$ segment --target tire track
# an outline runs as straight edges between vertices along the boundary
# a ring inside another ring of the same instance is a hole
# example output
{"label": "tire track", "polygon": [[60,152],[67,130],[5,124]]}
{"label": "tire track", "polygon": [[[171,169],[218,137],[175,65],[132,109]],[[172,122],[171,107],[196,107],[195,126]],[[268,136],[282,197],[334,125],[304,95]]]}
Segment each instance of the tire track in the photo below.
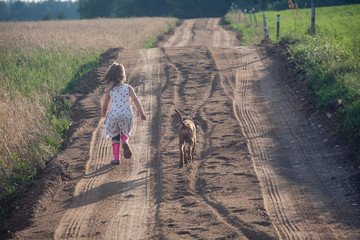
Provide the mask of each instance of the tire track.
{"label": "tire track", "polygon": [[[257,77],[258,73],[262,73],[265,75],[259,77],[261,80],[260,88],[265,98],[274,100],[272,105],[278,114],[272,117],[272,121],[280,123],[282,127],[280,131],[282,138],[280,143],[291,142],[291,147],[287,151],[296,156],[288,159],[289,168],[297,169],[291,178],[298,180],[298,184],[306,187],[308,193],[304,194],[302,188],[295,186],[292,189],[292,196],[295,200],[293,205],[302,216],[303,222],[308,226],[306,233],[315,238],[332,238],[341,239],[345,238],[352,239],[358,234],[359,219],[356,217],[355,210],[347,200],[344,192],[340,191],[337,186],[331,183],[330,179],[341,179],[352,174],[346,171],[337,161],[337,156],[342,156],[335,148],[327,149],[320,141],[315,142],[311,140],[312,131],[305,128],[299,123],[300,116],[295,112],[296,106],[289,104],[292,102],[284,99],[291,99],[292,92],[289,88],[285,94],[279,94],[281,87],[274,79],[278,76],[265,67],[260,61],[253,76]],[[279,91],[269,91],[270,85]],[[341,225],[342,231],[337,230]],[[325,215],[321,212],[329,212]],[[318,224],[320,223],[326,222],[328,224]],[[317,209],[313,212],[311,209]]]}
{"label": "tire track", "polygon": [[[144,181],[141,186],[136,186],[133,190],[128,192],[127,199],[121,206],[116,215],[111,222],[106,233],[106,239],[145,239],[147,229],[143,227],[147,225],[148,217],[148,212],[155,206],[150,191],[151,175],[150,168],[146,168],[150,161],[152,153],[151,147],[152,145],[152,129],[146,125],[139,122],[135,122],[133,137],[134,147],[133,147],[135,155],[138,156],[139,164],[132,170],[132,174],[129,178],[129,182],[135,182],[140,180]],[[136,90],[140,100],[147,111],[148,118],[152,119],[156,118],[154,109],[157,107],[157,96],[160,82],[159,75],[159,63],[158,65],[159,54],[157,49],[152,49],[148,50],[140,50],[139,64],[137,62],[138,70],[145,75],[143,83]],[[134,112],[134,117],[139,115]],[[134,187],[131,183],[130,188]],[[155,225],[153,221],[151,225]],[[122,59],[120,54],[119,59]]]}
{"label": "tire track", "polygon": [[174,34],[170,37],[166,43],[162,44],[162,47],[181,47],[188,46],[188,44],[191,40],[193,37],[192,31],[189,31],[189,29],[193,29],[193,27],[195,23],[196,20],[194,19],[190,20],[187,20],[183,22],[183,24],[178,27]]}
{"label": "tire track", "polygon": [[[147,221],[155,221],[148,218],[148,214],[154,207],[153,199],[150,193],[151,172],[148,166],[152,153],[152,129],[146,124],[139,121],[137,110],[133,106],[134,112],[134,125],[132,141],[133,156],[129,161],[122,158],[120,166],[114,166],[109,164],[112,154],[111,140],[103,140],[101,136],[103,121],[100,122],[93,134],[90,151],[90,158],[87,163],[85,175],[76,186],[74,196],[55,233],[55,239],[65,238],[112,239],[145,239],[147,229],[142,226],[147,226]],[[124,64],[126,69],[129,70],[128,81],[133,85],[149,119],[155,118],[158,92],[160,81],[159,76],[158,49],[121,51],[117,60]],[[126,56],[134,57],[126,60]]]}
{"label": "tire track", "polygon": [[208,19],[208,29],[212,29],[211,40],[211,47],[217,47],[222,48],[233,47],[239,45],[239,41],[238,41],[235,33],[225,30],[220,24],[221,19],[216,19],[212,18],[214,19]]}
{"label": "tire track", "polygon": [[[222,135],[231,136],[224,133],[219,133],[219,126],[218,122],[213,122],[212,116],[219,114],[223,114],[224,109],[212,109],[211,106],[226,106],[227,98],[223,93],[220,83],[220,73],[216,68],[216,64],[209,47],[196,47],[194,48],[164,48],[162,50],[167,57],[165,57],[166,64],[170,64],[172,70],[176,67],[176,74],[171,74],[172,78],[165,81],[166,88],[162,92],[162,97],[171,93],[175,103],[179,104],[182,108],[188,111],[198,125],[198,140],[199,144],[196,151],[197,157],[194,163],[189,164],[190,171],[188,176],[181,171],[175,171],[173,178],[178,182],[177,186],[174,190],[165,189],[164,192],[172,192],[171,196],[165,196],[165,201],[172,201],[180,199],[182,206],[193,205],[200,205],[202,210],[214,217],[214,221],[219,221],[226,230],[228,235],[237,238],[246,238],[257,237],[263,239],[270,239],[269,235],[256,229],[253,225],[243,220],[244,217],[239,217],[235,216],[228,209],[228,205],[221,202],[217,201],[215,195],[208,196],[204,187],[208,185],[204,173],[208,164],[214,161],[213,155],[219,156],[219,159],[227,159],[221,156],[219,142],[220,137],[215,137],[215,135]],[[169,103],[167,97],[161,105],[166,107],[161,111],[167,115],[162,117],[164,122],[172,115],[172,111],[175,106],[173,102]],[[176,145],[176,140],[174,144],[171,142],[161,148],[166,150],[163,154],[163,161],[166,162],[169,156],[174,156],[173,152],[178,153],[177,147],[169,149],[168,145]],[[176,127],[173,131],[165,126],[169,126],[164,123],[165,130],[161,131],[165,136],[173,134],[167,132],[176,132]],[[198,89],[197,94],[189,94],[192,89]],[[176,220],[175,216],[162,222],[172,221]],[[185,230],[178,233],[180,234],[188,232]],[[178,125],[177,118],[174,125]],[[175,238],[171,234],[168,238]],[[162,141],[168,142],[167,138]],[[164,177],[166,182],[168,177]],[[183,202],[189,202],[187,205]],[[234,123],[237,126],[236,120]],[[166,170],[168,165],[165,165]]]}
{"label": "tire track", "polygon": [[[233,101],[233,107],[235,116],[239,123],[243,133],[248,140],[248,148],[251,154],[255,168],[262,184],[263,193],[265,200],[265,206],[270,215],[274,214],[273,218],[277,220],[275,224],[279,236],[288,239],[295,239],[295,232],[299,230],[293,219],[289,218],[285,210],[284,201],[280,195],[277,186],[273,182],[272,177],[274,173],[265,168],[271,158],[266,148],[262,147],[260,143],[266,146],[271,145],[271,141],[266,138],[266,133],[262,126],[262,122],[258,118],[256,113],[251,106],[252,97],[249,92],[253,86],[255,80],[250,66],[249,56],[253,56],[247,48],[241,48],[236,51],[236,56],[228,57],[229,51],[217,51],[215,54],[215,59],[227,59],[228,65],[221,61],[216,61],[225,64],[218,67],[226,73],[222,73],[222,86],[229,96]],[[235,55],[233,50],[229,54]],[[233,83],[230,79],[234,79]]]}
{"label": "tire track", "polygon": [[[229,205],[223,203],[216,200],[216,194],[208,196],[205,188],[207,180],[203,177],[206,173],[206,169],[210,162],[214,162],[214,156],[219,156],[219,159],[227,160],[227,157],[221,157],[219,144],[221,137],[214,137],[219,135],[232,136],[225,133],[219,133],[219,121],[213,122],[213,115],[222,114],[225,110],[224,105],[226,106],[226,97],[222,98],[223,94],[220,84],[221,73],[216,69],[216,64],[212,56],[211,50],[207,47],[205,53],[206,57],[202,56],[203,49],[199,48],[191,49],[188,47],[183,49],[177,48],[179,54],[170,56],[176,60],[172,61],[167,58],[167,62],[171,62],[171,66],[175,66],[177,74],[176,75],[175,83],[171,83],[168,79],[165,84],[166,88],[162,93],[162,96],[166,95],[172,85],[172,96],[175,100],[179,96],[181,100],[173,101],[180,104],[190,116],[195,116],[194,119],[200,129],[198,133],[198,139],[201,144],[200,149],[198,146],[196,152],[200,152],[200,159],[197,159],[190,167],[189,178],[181,172],[175,174],[175,178],[178,183],[175,190],[165,189],[165,192],[175,192],[169,197],[165,195],[165,200],[169,201],[173,201],[178,199],[182,202],[181,206],[191,206],[199,204],[207,214],[212,215],[222,223],[222,228],[226,228],[227,237],[234,238],[248,238],[255,237],[268,240],[270,236],[260,230],[256,229],[253,225],[244,220],[244,216],[237,217],[228,210]],[[197,19],[195,23],[191,26],[192,40],[190,46],[224,46],[224,44],[234,45],[236,40],[235,36],[223,30],[219,25],[219,19]],[[173,149],[168,148],[169,142],[166,146],[166,153],[164,153],[163,161],[167,162],[168,156],[172,156]],[[205,59],[211,63],[203,70],[204,74],[201,73],[200,67],[204,64]],[[167,48],[162,51],[169,55],[174,53],[174,48]],[[191,234],[191,230],[178,231],[178,234]],[[167,101],[163,105],[167,106],[162,112],[169,112],[169,107]],[[203,42],[204,36],[211,36],[210,41]],[[195,54],[201,52],[200,57],[196,56],[191,56],[190,51]],[[212,106],[220,106],[224,109],[212,109]],[[198,89],[197,93],[189,94],[193,89]],[[185,56],[188,58],[183,63],[180,59]],[[168,128],[164,128],[163,134],[167,135]],[[237,162],[223,166],[229,166],[240,164]],[[163,117],[163,121],[170,117],[168,115]],[[165,221],[173,222],[175,217]],[[168,235],[167,238],[174,238],[174,235]],[[177,224],[169,224],[173,227]],[[209,70],[211,75],[206,74]],[[180,43],[175,46],[181,46]],[[184,202],[190,202],[185,205]],[[167,164],[163,167],[167,168]],[[168,181],[166,177],[164,181]]]}
{"label": "tire track", "polygon": [[[88,213],[92,213],[94,208],[94,202],[98,199],[98,194],[95,190],[89,194],[90,191],[99,187],[103,182],[104,175],[97,174],[97,171],[102,167],[109,163],[102,161],[107,158],[101,158],[105,155],[109,159],[109,152],[95,150],[93,144],[96,142],[100,142],[99,149],[104,150],[108,148],[103,141],[100,141],[100,130],[102,126],[102,122],[99,122],[99,126],[93,133],[92,142],[90,150],[90,159],[87,163],[86,169],[87,169],[85,176],[76,186],[73,199],[68,208],[67,212],[63,217],[58,228],[55,230],[55,239],[66,238],[78,238],[92,235],[88,225],[91,221],[91,215]],[[95,153],[103,153],[102,155],[94,154]]]}
{"label": "tire track", "polygon": [[[278,222],[274,224],[278,229],[278,235],[288,239],[294,239],[294,232],[297,228],[294,222],[289,218],[284,210],[283,201],[277,190],[277,186],[273,184],[271,179],[272,173],[262,166],[268,163],[270,159],[269,153],[268,153],[266,148],[262,148],[258,141],[253,141],[248,147],[254,161],[257,174],[261,179],[265,186],[262,187],[267,193],[271,200],[269,201],[265,200],[265,207],[269,210],[268,202],[273,204],[272,208]],[[239,116],[236,117],[241,120],[244,136],[249,139],[254,139],[265,136],[265,132],[260,121],[248,101],[249,97],[248,94],[249,90],[249,86],[253,80],[251,78],[251,74],[247,66],[249,62],[242,62],[243,66],[242,70],[246,73],[237,73],[236,79],[235,95],[235,114]],[[238,89],[240,89],[240,93],[236,91]],[[243,79],[240,82],[239,79]],[[267,146],[267,143],[263,144]]]}
{"label": "tire track", "polygon": [[[266,208],[275,225],[279,237],[283,239],[324,239],[333,238],[338,239],[347,238],[352,239],[357,233],[356,228],[358,220],[353,215],[354,211],[347,202],[343,194],[339,193],[335,186],[325,180],[336,174],[336,179],[348,175],[344,171],[339,170],[330,163],[325,164],[321,158],[325,155],[320,146],[312,144],[308,134],[297,121],[297,115],[288,101],[292,97],[281,94],[281,86],[276,84],[271,74],[265,69],[254,47],[248,47],[237,50],[226,51],[214,50],[216,59],[221,73],[222,86],[233,103],[234,113],[247,140],[249,150],[252,156],[254,167],[261,182]],[[338,225],[342,225],[342,231],[339,231]],[[336,223],[336,219],[342,219],[340,223]],[[223,63],[224,58],[228,64]],[[278,137],[274,138],[274,132]]]}
{"label": "tire track", "polygon": [[[271,200],[269,201],[265,201],[265,205],[272,204],[271,208],[267,205],[267,209],[272,209],[269,213],[273,212],[277,221],[275,225],[278,229],[278,235],[288,239],[295,239],[295,233],[298,229],[294,220],[290,218],[286,213],[284,205],[285,202],[279,194],[277,185],[273,182],[272,177],[275,174],[267,169],[267,164],[271,159],[267,150],[268,149],[262,146],[269,146],[269,143],[267,139],[262,139],[265,143],[260,143],[261,140],[257,141],[250,141],[249,149],[255,164],[255,169],[264,184],[263,188]],[[240,123],[244,131],[244,135],[249,139],[265,138],[266,133],[262,126],[262,123],[251,106],[251,99],[249,92],[252,83],[257,79],[253,78],[252,71],[249,66],[249,53],[244,49],[244,55],[238,59],[243,59],[246,61],[239,63],[243,66],[241,72],[237,72],[235,91],[235,113],[240,115],[236,118],[243,120]],[[240,92],[237,91],[239,88]]]}
{"label": "tire track", "polygon": [[[165,48],[163,51],[165,55],[166,65],[170,64],[172,70],[176,65],[176,74],[172,74],[172,79],[167,79],[165,84],[166,88],[162,92],[163,101],[162,106],[168,106],[161,111],[167,114],[163,118],[163,122],[173,114],[173,108],[185,109],[185,113],[192,117],[198,125],[198,143],[196,151],[196,155],[201,157],[191,164],[191,171],[189,179],[180,172],[176,172],[174,177],[179,184],[174,194],[177,195],[187,194],[188,190],[192,189],[193,195],[189,197],[206,208],[216,216],[227,228],[232,229],[231,232],[238,232],[237,235],[242,233],[226,221],[226,217],[224,217],[208,202],[204,201],[197,189],[198,176],[205,162],[204,158],[207,156],[202,152],[212,148],[211,137],[214,127],[209,126],[210,121],[205,118],[205,109],[208,104],[209,100],[216,91],[217,86],[214,82],[218,81],[217,74],[213,72],[214,65],[212,60],[209,56],[209,51],[207,47],[193,48],[170,48]],[[172,148],[166,147],[166,152],[162,160],[167,161],[169,155],[173,152],[178,153],[178,147]],[[199,93],[195,95],[188,94],[190,88],[194,88],[199,89]],[[173,98],[174,102],[170,103],[167,98],[163,97],[169,93]],[[169,107],[168,104],[178,103],[180,105]],[[172,135],[166,133],[169,129],[167,128],[162,132],[166,135]],[[176,138],[174,138],[175,142],[170,145],[177,146]],[[167,192],[173,192],[173,190],[164,190]],[[176,119],[176,127],[178,124],[178,119]],[[192,100],[195,96],[197,100]],[[196,105],[192,104],[194,102],[198,103]],[[185,181],[189,183],[184,185]],[[176,198],[175,195],[170,198]],[[173,59],[177,59],[175,63]],[[170,132],[175,131],[170,129]],[[162,140],[167,142],[167,139]]]}

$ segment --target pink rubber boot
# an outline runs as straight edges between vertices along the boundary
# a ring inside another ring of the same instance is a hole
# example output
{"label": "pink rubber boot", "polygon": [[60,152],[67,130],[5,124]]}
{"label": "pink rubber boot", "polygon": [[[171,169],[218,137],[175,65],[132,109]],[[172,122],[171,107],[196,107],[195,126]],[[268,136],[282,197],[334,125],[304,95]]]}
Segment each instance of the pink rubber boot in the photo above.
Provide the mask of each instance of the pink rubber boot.
{"label": "pink rubber boot", "polygon": [[132,154],[132,151],[128,143],[128,138],[123,134],[121,134],[122,146],[122,147],[124,151],[124,157],[127,159],[131,158]]}
{"label": "pink rubber boot", "polygon": [[120,143],[114,143],[112,144],[113,148],[113,152],[114,158],[111,162],[113,164],[119,164],[120,162]]}
{"label": "pink rubber boot", "polygon": [[128,138],[123,134],[121,132],[121,138],[122,142],[128,142]]}

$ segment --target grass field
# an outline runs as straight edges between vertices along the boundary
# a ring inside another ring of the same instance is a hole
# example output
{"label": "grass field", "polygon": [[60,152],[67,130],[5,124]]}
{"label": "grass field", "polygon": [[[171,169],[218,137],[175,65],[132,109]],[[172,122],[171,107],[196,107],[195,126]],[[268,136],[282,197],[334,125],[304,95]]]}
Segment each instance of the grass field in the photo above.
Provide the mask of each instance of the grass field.
{"label": "grass field", "polygon": [[[326,38],[328,37],[337,42],[342,42],[346,45],[351,45],[354,40],[355,34],[358,42],[360,39],[360,4],[356,5],[348,5],[316,8],[316,32]],[[276,41],[276,20],[278,13],[280,16],[280,37],[289,36],[296,38],[300,38],[309,35],[311,22],[311,9],[297,9],[295,8],[278,12],[276,11],[267,11],[266,14],[268,21],[270,32],[270,38]],[[258,18],[262,21],[263,17],[261,12],[257,13]]]}
{"label": "grass field", "polygon": [[13,191],[27,181],[33,178],[49,158],[59,150],[65,137],[64,133],[72,123],[67,111],[71,106],[71,102],[61,103],[66,106],[59,106],[54,100],[56,96],[66,93],[71,93],[76,87],[82,77],[98,66],[101,53],[110,48],[122,47],[127,48],[141,48],[153,41],[158,35],[167,31],[177,23],[175,18],[130,18],[128,19],[105,19],[70,21],[22,22],[0,22],[0,155],[0,199]]}
{"label": "grass field", "polygon": [[[310,36],[311,9],[297,9],[295,6],[288,10],[280,11],[269,11],[265,13],[270,31],[270,39],[284,46],[284,53],[288,58],[298,76],[305,76],[308,84],[315,92],[318,96],[317,101],[318,108],[326,113],[328,117],[336,117],[339,123],[337,128],[340,134],[342,134],[351,142],[359,146],[360,138],[360,4],[339,6],[316,8],[316,36]],[[251,35],[259,35],[260,39],[264,38],[263,24],[263,12],[256,13],[259,25],[245,23],[242,21],[236,21],[244,19],[238,11],[228,13],[224,19],[230,23],[233,28],[240,29],[246,29],[244,39],[256,39]],[[276,37],[276,20],[278,13],[280,16],[280,36],[278,40]],[[259,39],[255,42],[245,41],[245,43],[258,43]]]}

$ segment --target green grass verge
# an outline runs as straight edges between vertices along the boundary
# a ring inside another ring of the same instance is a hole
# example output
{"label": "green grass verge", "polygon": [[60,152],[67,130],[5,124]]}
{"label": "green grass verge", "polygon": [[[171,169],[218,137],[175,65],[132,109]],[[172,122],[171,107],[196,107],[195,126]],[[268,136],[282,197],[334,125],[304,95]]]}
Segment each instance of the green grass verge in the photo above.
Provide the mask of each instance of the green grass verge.
{"label": "green grass verge", "polygon": [[[353,45],[355,39],[360,40],[359,31],[360,33],[360,4],[356,4],[354,5],[348,5],[316,8],[316,32],[327,38],[329,38],[338,43],[343,43],[346,45]],[[300,38],[309,35],[311,22],[311,9],[307,8],[308,9],[292,9],[280,11],[266,11],[266,16],[268,19],[268,23],[270,30],[270,38],[276,41],[277,15],[280,14],[280,37],[286,37],[290,36],[293,38]],[[259,12],[255,15],[262,21],[263,17],[263,12]]]}
{"label": "green grass verge", "polygon": [[262,28],[258,22],[258,25],[256,25],[254,20],[250,23],[249,15],[247,15],[247,19],[245,21],[245,14],[242,13],[238,11],[234,11],[227,13],[224,17],[224,24],[229,25],[229,27],[237,31],[241,31],[242,35],[241,43],[239,43],[243,46],[246,46],[252,44],[260,43],[263,31]]}
{"label": "green grass verge", "polygon": [[19,92],[27,98],[36,98],[40,96],[45,100],[49,100],[53,97],[61,93],[68,93],[74,90],[78,84],[79,78],[96,66],[99,60],[99,53],[93,53],[84,50],[64,49],[59,49],[55,48],[49,49],[38,48],[24,49],[0,49],[1,56],[0,61],[0,76],[3,80],[1,87],[11,94]]}
{"label": "green grass verge", "polygon": [[[350,5],[316,8],[316,36],[309,36],[310,31],[311,9],[292,9],[281,11],[270,11],[266,12],[270,30],[270,38],[276,43],[284,45],[284,53],[288,58],[298,76],[305,75],[309,86],[314,90],[317,95],[317,105],[320,110],[327,112],[329,117],[336,117],[339,123],[337,128],[339,133],[345,136],[349,141],[358,145],[360,141],[360,23],[360,4]],[[252,29],[252,34],[259,32],[258,28],[251,26],[237,26],[246,24],[234,21],[233,13],[227,13],[227,19],[235,29],[248,28]],[[276,19],[278,14],[280,14],[280,38],[276,40]],[[263,12],[256,13],[257,19],[263,19]],[[250,30],[247,29],[243,32],[251,38],[251,34],[245,33]]]}
{"label": "green grass verge", "polygon": [[149,49],[155,47],[155,43],[159,40],[159,37],[165,34],[168,34],[173,28],[179,24],[179,20],[176,20],[175,22],[169,25],[167,29],[163,32],[153,37],[154,36],[149,37],[145,42],[142,47],[142,49]]}
{"label": "green grass verge", "polygon": [[81,78],[99,65],[100,53],[82,50],[66,49],[58,49],[54,48],[50,49],[37,48],[25,49],[6,49],[2,48],[0,51],[1,56],[0,61],[0,77],[2,80],[0,87],[9,94],[11,99],[15,99],[19,95],[24,96],[29,102],[40,101],[42,106],[46,111],[44,116],[39,116],[47,131],[32,133],[38,136],[36,141],[31,144],[25,151],[21,153],[14,151],[7,152],[7,156],[2,156],[3,161],[0,161],[0,200],[10,194],[16,189],[36,176],[38,170],[42,168],[47,160],[61,149],[62,143],[66,138],[66,133],[71,124],[69,113],[71,105],[71,101],[61,100],[56,100],[56,96],[64,94],[70,94],[76,90],[79,85]]}
{"label": "green grass verge", "polygon": [[158,39],[158,37],[149,37],[146,41],[142,48],[143,49],[148,49],[153,48],[155,44]]}

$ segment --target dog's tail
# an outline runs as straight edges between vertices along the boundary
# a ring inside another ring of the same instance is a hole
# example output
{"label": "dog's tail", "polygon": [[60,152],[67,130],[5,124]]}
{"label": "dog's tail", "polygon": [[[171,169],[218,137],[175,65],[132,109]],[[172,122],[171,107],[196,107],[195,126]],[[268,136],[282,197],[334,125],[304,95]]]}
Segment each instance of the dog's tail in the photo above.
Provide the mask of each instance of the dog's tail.
{"label": "dog's tail", "polygon": [[184,127],[188,127],[185,123],[181,114],[176,108],[175,111],[178,115],[180,119],[180,121]]}

